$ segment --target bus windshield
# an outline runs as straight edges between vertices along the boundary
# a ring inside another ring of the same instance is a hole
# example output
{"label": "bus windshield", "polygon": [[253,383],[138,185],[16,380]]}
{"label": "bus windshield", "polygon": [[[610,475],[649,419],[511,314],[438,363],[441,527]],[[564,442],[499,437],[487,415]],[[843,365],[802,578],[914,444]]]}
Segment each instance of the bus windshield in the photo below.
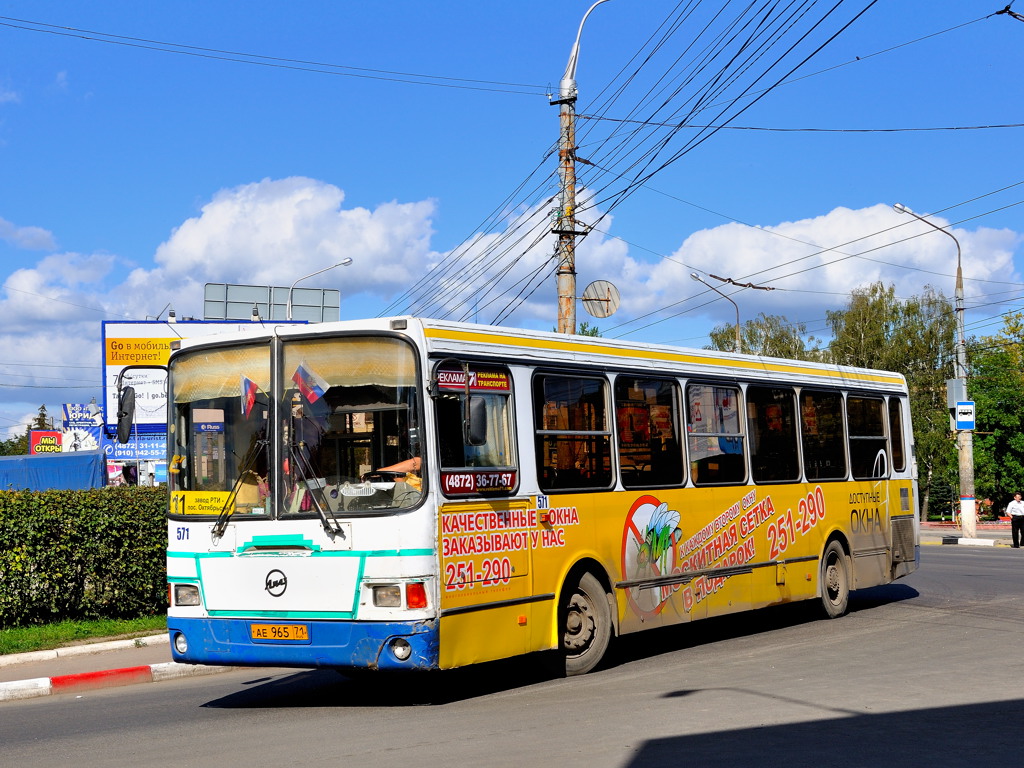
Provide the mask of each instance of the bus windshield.
{"label": "bus windshield", "polygon": [[412,345],[386,337],[324,337],[283,342],[279,378],[274,382],[271,343],[201,348],[181,354],[172,361],[173,408],[170,429],[173,448],[169,476],[171,491],[203,492],[202,496],[190,495],[188,506],[171,513],[226,515],[309,516],[416,507],[422,495],[422,456],[416,358]]}
{"label": "bus windshield", "polygon": [[169,437],[172,441],[172,456],[168,469],[170,491],[208,491],[212,506],[207,509],[188,511],[216,515],[223,507],[234,513],[265,514],[270,490],[268,474],[269,466],[268,413],[270,401],[267,393],[271,391],[271,356],[269,343],[221,348],[205,348],[184,354],[174,360],[171,367],[173,394]]}
{"label": "bus windshield", "polygon": [[422,494],[423,461],[415,354],[412,346],[401,340],[382,337],[324,337],[284,342],[279,404],[283,490],[282,515],[312,514],[319,509],[335,513],[408,508],[418,505]]}

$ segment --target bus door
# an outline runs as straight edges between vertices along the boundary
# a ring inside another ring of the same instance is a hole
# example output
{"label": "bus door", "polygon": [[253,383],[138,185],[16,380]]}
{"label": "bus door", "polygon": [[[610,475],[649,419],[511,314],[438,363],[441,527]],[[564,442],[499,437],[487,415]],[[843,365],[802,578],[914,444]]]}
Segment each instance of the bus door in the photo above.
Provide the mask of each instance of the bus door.
{"label": "bus door", "polygon": [[[890,577],[890,516],[892,512],[889,495],[890,485],[889,479],[891,461],[886,432],[887,413],[884,400],[880,397],[850,396],[846,399],[850,452],[850,469],[854,480],[848,498],[851,542],[854,558],[854,573],[857,580],[869,584],[883,583]],[[897,500],[894,509],[899,510],[900,506]]]}
{"label": "bus door", "polygon": [[745,513],[756,503],[757,493],[747,481],[747,437],[744,430],[744,409],[740,387],[732,384],[689,382],[686,388],[687,447],[692,482],[695,487],[688,495],[687,513],[683,520],[686,538],[681,554],[685,571],[700,572],[689,585],[692,618],[720,615],[750,609],[755,601],[752,562],[757,559],[758,529],[744,524]]}
{"label": "bus door", "polygon": [[522,654],[534,649],[536,641],[533,617],[532,540],[539,535],[538,511],[531,499],[514,497],[520,481],[514,440],[511,375],[506,368],[467,365],[449,359],[435,365],[432,380],[438,459],[440,465],[439,544],[441,583],[440,665],[446,668]]}

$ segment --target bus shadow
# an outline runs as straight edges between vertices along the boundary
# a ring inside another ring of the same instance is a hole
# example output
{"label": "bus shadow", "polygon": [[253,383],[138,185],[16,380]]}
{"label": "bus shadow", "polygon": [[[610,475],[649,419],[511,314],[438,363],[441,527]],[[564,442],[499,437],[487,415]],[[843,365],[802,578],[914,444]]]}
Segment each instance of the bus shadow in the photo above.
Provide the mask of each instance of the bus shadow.
{"label": "bus shadow", "polygon": [[677,765],[716,766],[759,765],[871,767],[903,764],[933,767],[976,765],[1015,765],[1020,758],[1020,737],[1016,725],[1024,715],[1024,700],[1014,700],[873,714],[857,712],[837,712],[836,716],[810,721],[742,729],[686,734],[643,741],[626,764],[627,768]]}
{"label": "bus shadow", "polygon": [[[202,705],[211,708],[243,709],[247,708],[392,707],[443,705],[557,680],[551,653],[534,653],[526,656],[438,672],[393,673],[368,671],[346,674],[324,669],[304,670],[284,675],[275,669],[272,674],[262,675],[256,670],[243,689]],[[613,645],[603,665],[607,668],[692,648],[801,625],[819,620],[820,616],[813,602],[807,601],[721,617],[686,625],[655,629],[619,638]],[[854,613],[914,598],[920,593],[905,584],[891,584],[851,593],[849,609]]]}
{"label": "bus shadow", "polygon": [[537,659],[544,654],[531,655],[452,670],[425,672],[386,672],[364,671],[350,674],[324,669],[297,671],[293,674],[280,674],[276,669],[272,675],[259,676],[245,683],[245,689],[205,703],[203,707],[236,709],[255,708],[365,708],[427,706],[443,705],[472,699],[556,679],[549,666]]}
{"label": "bus shadow", "polygon": [[[686,649],[769,632],[823,620],[817,601],[808,600],[714,618],[693,623],[658,629],[625,636],[616,641],[612,654],[612,663],[625,663]],[[918,597],[920,592],[906,584],[895,583],[852,592],[850,596],[849,613],[856,613]]]}

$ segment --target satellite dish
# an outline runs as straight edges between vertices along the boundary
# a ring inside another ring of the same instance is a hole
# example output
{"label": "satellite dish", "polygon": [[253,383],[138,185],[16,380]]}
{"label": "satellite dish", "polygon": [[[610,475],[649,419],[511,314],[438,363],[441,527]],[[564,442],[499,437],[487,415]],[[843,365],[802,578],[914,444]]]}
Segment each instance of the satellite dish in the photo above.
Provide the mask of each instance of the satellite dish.
{"label": "satellite dish", "polygon": [[582,298],[584,309],[594,318],[606,318],[612,315],[618,308],[620,304],[620,294],[615,285],[608,281],[602,280],[596,280],[589,284],[584,291]]}

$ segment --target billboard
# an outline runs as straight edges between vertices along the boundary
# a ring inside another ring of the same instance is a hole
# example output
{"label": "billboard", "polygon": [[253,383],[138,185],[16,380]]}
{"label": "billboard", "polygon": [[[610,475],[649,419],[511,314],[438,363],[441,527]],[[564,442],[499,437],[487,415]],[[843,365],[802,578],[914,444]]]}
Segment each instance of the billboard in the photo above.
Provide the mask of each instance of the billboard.
{"label": "billboard", "polygon": [[58,453],[62,452],[62,432],[58,430],[34,430],[29,431],[29,453],[32,455],[37,455]]}
{"label": "billboard", "polygon": [[167,442],[165,434],[132,434],[128,442],[123,444],[117,442],[114,438],[104,435],[102,439],[102,447],[107,460],[114,462],[165,461],[167,453]]}
{"label": "billboard", "polygon": [[104,430],[107,434],[116,434],[118,377],[128,366],[155,366],[151,369],[134,369],[125,373],[122,384],[134,386],[136,393],[136,413],[133,431],[142,434],[166,434],[167,406],[166,370],[159,370],[167,365],[173,340],[239,332],[255,332],[265,330],[262,323],[228,321],[103,321],[102,327]]}
{"label": "billboard", "polygon": [[340,320],[340,291],[331,289],[284,287],[213,283],[206,283],[204,293],[204,316],[206,320],[251,320],[254,307],[258,316],[264,320],[277,322],[286,320],[290,305],[293,319],[317,323]]}

